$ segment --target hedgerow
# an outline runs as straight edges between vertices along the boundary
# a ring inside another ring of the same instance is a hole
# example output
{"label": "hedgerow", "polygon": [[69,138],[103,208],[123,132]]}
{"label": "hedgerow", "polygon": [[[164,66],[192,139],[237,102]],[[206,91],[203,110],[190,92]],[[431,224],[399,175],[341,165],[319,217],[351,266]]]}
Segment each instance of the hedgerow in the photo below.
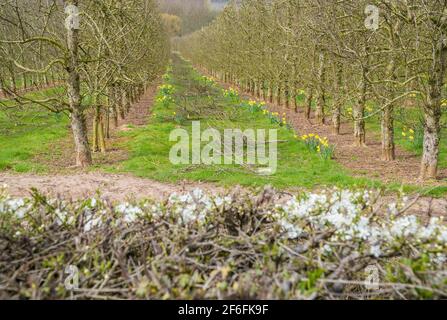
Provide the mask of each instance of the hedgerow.
{"label": "hedgerow", "polygon": [[[447,228],[441,218],[424,218],[406,214],[409,201],[402,195],[392,202],[383,198],[380,191],[346,190],[333,189],[287,197],[269,188],[256,192],[236,190],[224,196],[211,196],[199,190],[183,194],[173,194],[162,202],[149,200],[114,203],[100,196],[79,201],[47,198],[35,190],[29,199],[10,198],[4,189],[0,196],[0,299],[62,299],[66,298],[89,299],[253,299],[415,299],[447,297]],[[69,291],[66,286],[67,275],[65,271],[68,266],[75,266],[79,272],[79,289]]]}

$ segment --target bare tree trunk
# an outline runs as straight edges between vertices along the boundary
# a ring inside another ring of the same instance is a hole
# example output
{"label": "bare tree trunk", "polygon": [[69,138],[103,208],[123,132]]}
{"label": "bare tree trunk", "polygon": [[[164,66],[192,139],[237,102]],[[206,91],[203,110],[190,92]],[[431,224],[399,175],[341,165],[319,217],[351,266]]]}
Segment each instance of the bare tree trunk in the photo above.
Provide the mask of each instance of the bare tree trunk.
{"label": "bare tree trunk", "polygon": [[341,113],[340,106],[338,103],[334,105],[332,113],[332,133],[335,135],[340,135],[341,117]]}
{"label": "bare tree trunk", "polygon": [[[394,129],[394,105],[390,104],[385,104],[382,111],[381,128],[382,152],[382,160],[387,161],[395,160],[396,157],[395,152]],[[399,36],[400,23],[390,25],[389,34],[391,41],[391,56],[386,72],[386,78],[395,81],[397,80],[396,69],[396,57],[394,56],[398,45],[397,40]],[[386,83],[385,88],[387,94],[393,97],[395,93],[394,86],[390,83]]]}
{"label": "bare tree trunk", "polygon": [[340,134],[341,119],[341,109],[343,80],[343,70],[342,65],[339,61],[337,64],[336,74],[335,89],[336,94],[334,95],[339,98],[337,99],[334,98],[332,109],[332,132],[335,136]]}
{"label": "bare tree trunk", "polygon": [[281,95],[282,95],[282,91],[280,83],[278,81],[278,85],[276,93],[277,105],[280,106],[282,102]]}
{"label": "bare tree trunk", "polygon": [[28,88],[27,81],[26,73],[24,72],[22,76],[22,88],[26,90]]}
{"label": "bare tree trunk", "polygon": [[126,113],[127,115],[130,111],[132,105],[130,91],[131,91],[129,88],[125,90],[125,107]]}
{"label": "bare tree trunk", "polygon": [[421,167],[421,171],[420,175],[422,179],[434,179],[437,177],[438,161],[439,153],[440,131],[440,119],[441,113],[440,109],[433,106],[434,108],[425,111],[424,122],[424,134],[423,153]]}
{"label": "bare tree trunk", "polygon": [[100,119],[100,111],[99,106],[96,105],[96,99],[97,98],[93,97],[93,102],[92,102],[95,112],[93,119],[93,124],[92,129],[93,127],[92,140],[92,152],[98,152],[99,150],[98,135]]}
{"label": "bare tree trunk", "polygon": [[353,110],[354,124],[354,134],[355,140],[354,144],[358,146],[366,146],[366,137],[365,124],[364,113],[366,101],[367,88],[366,75],[366,70],[363,70],[362,87],[362,91],[358,103],[354,106]]}
{"label": "bare tree trunk", "polygon": [[115,128],[118,127],[119,106],[119,89],[116,85],[112,85],[111,93],[112,103],[112,107],[114,126]]}
{"label": "bare tree trunk", "polygon": [[124,87],[122,86],[120,86],[120,98],[119,103],[120,101],[120,108],[119,106],[120,112],[120,116],[121,120],[124,120],[126,115],[126,92]]}
{"label": "bare tree trunk", "polygon": [[324,88],[325,74],[325,58],[323,53],[321,53],[319,57],[318,81],[317,99],[315,116],[317,124],[324,124],[325,122],[325,113],[324,109],[325,105],[325,92]]}
{"label": "bare tree trunk", "polygon": [[305,115],[306,119],[310,119],[311,110],[313,98],[314,89],[312,87],[308,89],[308,94],[306,95],[305,110]]}
{"label": "bare tree trunk", "polygon": [[429,91],[426,103],[424,107],[424,141],[423,152],[420,175],[421,179],[435,179],[437,176],[439,152],[440,133],[441,129],[440,124],[440,120],[442,113],[441,106],[442,90],[445,80],[447,65],[447,51],[446,36],[445,34],[441,34],[438,40],[434,45],[435,51],[433,57],[433,65],[429,77]]}
{"label": "bare tree trunk", "polygon": [[364,105],[360,102],[358,105],[354,106],[353,110],[354,122],[354,129],[355,145],[360,146],[365,146],[366,144],[365,119],[364,121]]}
{"label": "bare tree trunk", "polygon": [[10,80],[11,84],[8,88],[14,92],[15,92],[17,88],[16,82],[16,78],[13,65],[11,64],[10,64],[8,69],[10,76]]}
{"label": "bare tree trunk", "polygon": [[381,130],[382,138],[382,159],[385,161],[391,161],[395,159],[395,154],[394,131],[394,118],[393,114],[394,108],[390,104],[389,106],[385,106],[382,112]]}
{"label": "bare tree trunk", "polygon": [[105,137],[108,139],[110,139],[110,109],[111,111],[110,105],[109,105],[106,110],[106,115],[105,132]]}
{"label": "bare tree trunk", "polygon": [[292,93],[291,93],[293,101],[293,106],[296,113],[300,112],[299,111],[299,107],[297,99],[297,88],[295,85],[292,89]]}
{"label": "bare tree trunk", "polygon": [[315,116],[317,124],[319,124],[323,125],[325,122],[325,113],[324,109],[325,103],[325,95],[324,90],[323,92],[321,88],[317,91],[317,98],[316,105]]}
{"label": "bare tree trunk", "polygon": [[[384,105],[382,113],[381,125],[382,155],[382,160],[386,161],[390,161],[395,160],[395,152],[394,129],[394,105]],[[393,58],[388,67],[388,79],[392,79],[395,80],[395,63]],[[393,90],[392,86],[388,84],[389,91],[392,92]]]}
{"label": "bare tree trunk", "polygon": [[106,146],[104,130],[105,130],[104,119],[104,117],[101,111],[101,107],[98,107],[99,111],[98,133],[98,139],[99,151],[102,153],[106,153]]}
{"label": "bare tree trunk", "polygon": [[267,99],[267,94],[265,86],[265,81],[262,81],[262,98],[265,102]]}
{"label": "bare tree trunk", "polygon": [[[85,167],[92,164],[92,159],[87,136],[87,131],[85,123],[85,119],[80,102],[80,78],[78,70],[78,53],[79,31],[69,28],[67,32],[67,41],[70,58],[68,68],[68,91],[69,103],[71,111],[71,123],[76,151],[76,166]],[[78,5],[78,0],[70,2],[75,5]]]}

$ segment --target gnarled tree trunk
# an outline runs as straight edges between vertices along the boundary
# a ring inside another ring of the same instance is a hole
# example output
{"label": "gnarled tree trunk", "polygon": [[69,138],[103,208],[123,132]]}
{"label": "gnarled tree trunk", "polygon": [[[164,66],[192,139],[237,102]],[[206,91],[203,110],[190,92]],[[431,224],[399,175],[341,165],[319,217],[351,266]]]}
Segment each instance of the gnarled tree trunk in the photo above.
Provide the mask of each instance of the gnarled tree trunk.
{"label": "gnarled tree trunk", "polygon": [[424,142],[420,176],[423,179],[435,179],[437,176],[439,152],[440,132],[440,120],[442,113],[441,106],[442,90],[445,80],[447,65],[447,35],[443,31],[439,37],[438,41],[433,45],[434,49],[432,70],[429,75],[429,91],[426,103],[424,107]]}
{"label": "gnarled tree trunk", "polygon": [[305,109],[305,115],[306,119],[310,119],[311,110],[313,98],[314,89],[312,88],[313,87],[309,88],[306,96]]}
{"label": "gnarled tree trunk", "polygon": [[325,91],[324,87],[325,77],[325,58],[323,53],[321,53],[319,57],[318,81],[317,99],[315,115],[316,120],[317,124],[324,124],[325,122],[325,113],[324,109],[325,105]]}
{"label": "gnarled tree trunk", "polygon": [[[68,72],[68,94],[71,113],[71,125],[76,151],[76,166],[85,167],[92,164],[92,159],[88,141],[84,115],[80,101],[80,78],[78,70],[78,53],[79,31],[68,27],[67,32],[67,41],[70,58],[67,68]],[[72,1],[72,5],[78,5],[78,1]]]}
{"label": "gnarled tree trunk", "polygon": [[382,113],[381,127],[382,143],[382,160],[387,161],[391,161],[395,159],[395,154],[394,131],[394,117],[393,115],[394,109],[392,105],[384,106]]}
{"label": "gnarled tree trunk", "polygon": [[366,136],[365,123],[364,114],[367,96],[367,86],[366,73],[367,71],[364,67],[363,71],[362,84],[362,89],[360,94],[360,98],[357,104],[353,107],[354,127],[354,135],[355,139],[354,144],[358,146],[366,146]]}
{"label": "gnarled tree trunk", "polygon": [[336,135],[340,135],[341,117],[341,101],[342,93],[341,93],[343,85],[343,72],[342,63],[338,62],[336,68],[335,94],[337,98],[338,99],[334,99],[332,109],[332,133]]}

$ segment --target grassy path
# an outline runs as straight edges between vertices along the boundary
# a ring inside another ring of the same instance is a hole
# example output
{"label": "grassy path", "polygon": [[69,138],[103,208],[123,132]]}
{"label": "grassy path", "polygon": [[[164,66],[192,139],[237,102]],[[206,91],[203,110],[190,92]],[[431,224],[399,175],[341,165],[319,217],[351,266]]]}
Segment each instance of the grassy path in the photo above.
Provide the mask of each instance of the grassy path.
{"label": "grassy path", "polygon": [[[161,89],[158,90],[158,98],[155,103],[155,89],[151,89],[137,105],[133,106],[131,114],[114,130],[108,146],[108,153],[95,155],[95,166],[91,168],[98,176],[88,181],[94,186],[105,186],[94,182],[106,171],[105,178],[111,174],[124,174],[123,180],[131,184],[141,185],[138,181],[128,180],[129,174],[145,179],[150,183],[156,181],[167,186],[166,190],[174,191],[178,189],[169,187],[183,184],[198,185],[204,184],[232,188],[236,185],[247,187],[261,187],[267,184],[286,190],[316,189],[335,186],[342,187],[384,187],[394,192],[403,187],[406,192],[425,191],[418,186],[387,182],[382,175],[383,171],[375,171],[369,167],[361,169],[362,163],[360,157],[350,159],[351,153],[344,154],[347,147],[342,146],[328,134],[329,140],[338,147],[335,160],[324,159],[317,153],[308,149],[292,128],[300,134],[315,132],[323,136],[330,130],[328,126],[320,128],[309,123],[303,128],[302,115],[273,105],[267,106],[271,110],[280,113],[279,118],[286,117],[288,126],[281,125],[260,108],[251,108],[245,99],[225,96],[221,87],[192,68],[192,66],[175,55],[172,71],[164,83],[173,87],[173,92],[167,101],[161,101]],[[20,117],[15,121],[0,112],[1,131],[0,136],[0,171],[29,172],[44,174],[51,173],[55,179],[68,177],[78,181],[76,174],[85,174],[75,169],[69,169],[72,158],[72,149],[68,126],[68,117],[62,114],[56,115],[32,106],[21,110]],[[278,169],[275,175],[268,176],[259,174],[260,165],[173,165],[168,158],[175,141],[169,141],[170,132],[180,128],[191,132],[193,121],[200,121],[202,132],[212,127],[222,133],[226,129],[278,129]],[[20,193],[33,186],[52,187],[59,192],[52,179],[41,182],[32,175],[22,176],[24,183],[16,186]],[[446,186],[439,186],[429,194],[442,197],[446,192]],[[3,181],[7,183],[20,178],[13,175],[3,174]],[[360,167],[357,171],[344,164],[343,159]],[[155,194],[163,188],[154,187],[148,193]],[[369,166],[377,160],[368,155]],[[340,137],[347,139],[349,127],[345,126],[346,134]],[[402,165],[401,175],[405,175],[406,166]],[[362,152],[368,153],[373,148],[366,148]],[[390,181],[401,181],[397,176]],[[118,188],[120,193],[127,193]]]}
{"label": "grassy path", "polygon": [[[127,137],[130,159],[122,163],[105,169],[114,172],[129,172],[138,176],[168,182],[176,182],[185,180],[213,182],[226,186],[238,184],[244,186],[261,186],[268,184],[282,188],[316,188],[330,186],[351,187],[356,186],[367,187],[380,186],[379,182],[368,179],[353,177],[333,160],[324,160],[317,153],[309,151],[305,145],[296,136],[294,131],[271,121],[262,110],[255,111],[241,105],[241,101],[232,100],[222,94],[222,89],[208,81],[187,63],[175,55],[172,75],[166,83],[173,86],[175,92],[171,97],[175,100],[168,104],[159,101],[154,105],[149,125],[143,128],[139,128],[123,133]],[[256,167],[229,165],[173,165],[169,160],[169,151],[176,142],[169,142],[169,133],[176,128],[183,128],[190,132],[192,121],[200,121],[202,131],[211,127],[221,132],[226,128],[253,129],[278,129],[278,140],[285,141],[278,144],[278,169],[276,175],[266,176],[257,174]]]}

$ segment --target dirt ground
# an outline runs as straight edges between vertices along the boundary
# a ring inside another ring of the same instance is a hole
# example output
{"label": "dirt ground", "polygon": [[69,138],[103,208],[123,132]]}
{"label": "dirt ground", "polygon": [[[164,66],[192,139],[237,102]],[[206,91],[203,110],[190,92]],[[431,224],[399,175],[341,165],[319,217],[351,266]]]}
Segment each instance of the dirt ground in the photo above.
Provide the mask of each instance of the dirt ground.
{"label": "dirt ground", "polygon": [[120,174],[110,174],[98,172],[92,173],[79,173],[62,175],[44,176],[29,174],[20,174],[0,173],[0,186],[6,183],[8,191],[11,196],[22,197],[29,196],[31,188],[38,188],[38,190],[46,195],[68,199],[78,199],[95,196],[97,191],[101,191],[101,196],[112,200],[123,201],[129,199],[142,199],[149,198],[159,200],[163,199],[174,192],[188,192],[198,188],[210,193],[219,192],[224,192],[223,188],[218,188],[210,184],[185,182],[176,184],[162,183],[156,181]]}
{"label": "dirt ground", "polygon": [[[234,192],[235,188],[229,190],[209,183],[191,182],[186,181],[174,184],[170,183],[164,183],[122,174],[110,174],[99,172],[79,173],[61,175],[43,176],[28,174],[20,174],[0,173],[0,186],[6,184],[9,194],[16,197],[26,197],[30,195],[31,188],[36,188],[42,193],[51,197],[58,197],[70,200],[82,199],[86,197],[93,197],[100,191],[101,197],[115,201],[124,201],[134,199],[138,200],[145,199],[163,200],[174,192],[180,193],[189,192],[197,188],[201,189],[210,194],[225,194],[229,192]],[[447,216],[447,199],[437,199],[413,196],[408,203],[412,204],[405,213],[413,214],[427,218],[433,216]],[[390,195],[382,200],[384,206],[396,200]],[[291,194],[285,193],[278,201],[282,202],[291,198]]]}

